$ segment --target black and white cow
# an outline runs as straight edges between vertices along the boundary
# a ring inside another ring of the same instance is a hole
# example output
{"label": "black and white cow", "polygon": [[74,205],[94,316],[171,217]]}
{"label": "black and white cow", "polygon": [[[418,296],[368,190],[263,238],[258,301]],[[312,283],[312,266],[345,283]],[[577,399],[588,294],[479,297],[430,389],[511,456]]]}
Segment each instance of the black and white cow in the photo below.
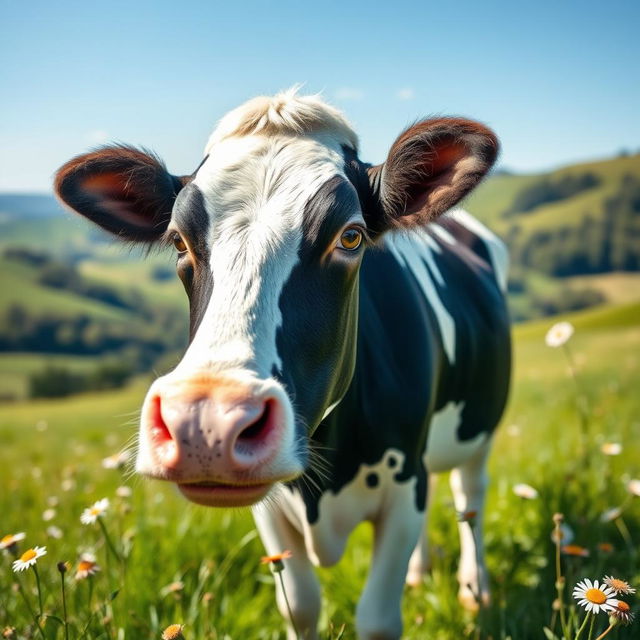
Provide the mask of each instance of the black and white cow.
{"label": "black and white cow", "polygon": [[[426,566],[424,530],[429,474],[450,470],[456,510],[477,512],[477,530],[481,531],[485,483],[485,465],[492,433],[503,411],[510,377],[509,325],[504,298],[507,256],[503,244],[464,210],[449,210],[475,186],[493,165],[499,145],[493,133],[477,122],[454,118],[425,119],[406,130],[394,143],[384,164],[372,167],[359,161],[357,137],[339,112],[315,96],[300,97],[293,91],[249,101],[225,116],[210,137],[203,162],[190,177],[172,176],[154,155],[126,146],[109,146],[71,160],[58,171],[55,191],[68,206],[126,241],[173,243],[177,251],[177,270],[190,300],[191,342],[178,367],[152,384],[142,409],[137,470],[144,475],[174,482],[187,498],[199,504],[217,506],[253,505],[256,524],[269,554],[292,550],[284,578],[296,626],[306,638],[315,638],[321,597],[313,565],[329,566],[339,561],[350,533],[362,520],[374,523],[375,540],[371,569],[357,609],[356,626],[360,638],[399,638],[402,630],[400,604],[404,581],[418,583]],[[488,595],[482,547],[476,549],[470,527],[461,524],[460,597],[468,603]],[[287,615],[280,592],[279,607]]]}

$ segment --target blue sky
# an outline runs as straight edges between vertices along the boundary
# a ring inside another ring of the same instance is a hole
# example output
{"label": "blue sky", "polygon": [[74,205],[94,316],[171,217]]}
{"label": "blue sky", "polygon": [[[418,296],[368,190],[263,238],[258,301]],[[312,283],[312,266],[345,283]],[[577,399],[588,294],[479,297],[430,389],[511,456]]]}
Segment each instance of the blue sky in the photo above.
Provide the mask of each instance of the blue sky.
{"label": "blue sky", "polygon": [[520,171],[536,171],[574,161],[611,155],[623,148],[640,148],[640,2],[542,1],[527,3],[458,0],[454,3],[396,0],[377,8],[372,1],[165,1],[56,2],[3,0],[0,5],[0,191],[49,190],[54,169],[72,156],[109,139],[147,146],[160,153],[173,173],[189,173],[198,164],[206,138],[219,117],[245,99],[303,82],[310,93],[320,91],[346,113],[361,137],[362,159],[379,163],[401,129],[418,117],[433,114],[457,114],[476,118],[493,126],[503,141],[502,165]]}

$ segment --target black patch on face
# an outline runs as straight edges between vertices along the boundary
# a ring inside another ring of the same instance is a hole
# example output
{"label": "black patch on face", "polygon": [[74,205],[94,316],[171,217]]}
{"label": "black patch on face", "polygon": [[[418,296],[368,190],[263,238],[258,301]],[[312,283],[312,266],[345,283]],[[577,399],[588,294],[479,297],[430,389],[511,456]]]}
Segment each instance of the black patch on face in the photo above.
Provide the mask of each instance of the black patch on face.
{"label": "black patch on face", "polygon": [[309,201],[304,211],[303,238],[298,254],[299,260],[282,290],[279,301],[283,321],[276,337],[277,349],[283,364],[277,376],[283,383],[292,400],[295,412],[302,419],[297,421],[298,437],[304,442],[320,422],[324,409],[347,391],[354,367],[357,312],[357,274],[359,266],[359,256],[333,255],[334,245],[338,235],[351,218],[360,212],[358,197],[352,185],[342,177],[336,176],[325,183]]}
{"label": "black patch on face", "polygon": [[187,293],[190,305],[190,341],[193,339],[208,305],[213,288],[213,279],[210,267],[210,253],[207,241],[210,223],[202,192],[195,184],[189,183],[181,192],[176,201],[173,212],[172,223],[187,242],[191,249],[191,253],[178,258],[177,270]]}

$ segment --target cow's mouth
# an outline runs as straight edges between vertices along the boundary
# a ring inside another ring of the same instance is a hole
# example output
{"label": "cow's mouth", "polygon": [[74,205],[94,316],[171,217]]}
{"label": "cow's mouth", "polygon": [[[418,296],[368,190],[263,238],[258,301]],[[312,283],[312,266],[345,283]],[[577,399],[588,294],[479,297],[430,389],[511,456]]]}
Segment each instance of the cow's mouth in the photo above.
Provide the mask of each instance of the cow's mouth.
{"label": "cow's mouth", "polygon": [[227,484],[214,481],[204,481],[191,483],[178,483],[178,488],[185,497],[191,501],[204,506],[219,506],[223,507],[236,506],[248,506],[260,501],[266,496],[272,486],[272,483],[242,484]]}

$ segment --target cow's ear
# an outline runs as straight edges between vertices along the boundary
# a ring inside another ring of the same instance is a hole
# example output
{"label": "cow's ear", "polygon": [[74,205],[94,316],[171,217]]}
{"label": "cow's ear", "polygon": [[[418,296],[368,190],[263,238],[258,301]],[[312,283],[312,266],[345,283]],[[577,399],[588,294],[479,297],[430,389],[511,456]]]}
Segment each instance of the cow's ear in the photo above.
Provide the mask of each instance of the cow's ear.
{"label": "cow's ear", "polygon": [[140,242],[153,242],[165,232],[170,219],[174,201],[183,184],[183,179],[170,174],[159,159],[151,154],[132,147],[118,145],[105,147],[95,151],[75,157],[60,168],[55,175],[55,193],[67,206],[91,220],[99,226],[125,240]]}
{"label": "cow's ear", "polygon": [[394,143],[384,164],[368,168],[369,181],[378,205],[370,223],[374,230],[382,232],[390,228],[404,228],[428,223],[453,206],[475,187],[491,168],[498,154],[499,144],[496,135],[482,124],[469,120],[457,118],[440,118],[421,121],[404,131]]}

